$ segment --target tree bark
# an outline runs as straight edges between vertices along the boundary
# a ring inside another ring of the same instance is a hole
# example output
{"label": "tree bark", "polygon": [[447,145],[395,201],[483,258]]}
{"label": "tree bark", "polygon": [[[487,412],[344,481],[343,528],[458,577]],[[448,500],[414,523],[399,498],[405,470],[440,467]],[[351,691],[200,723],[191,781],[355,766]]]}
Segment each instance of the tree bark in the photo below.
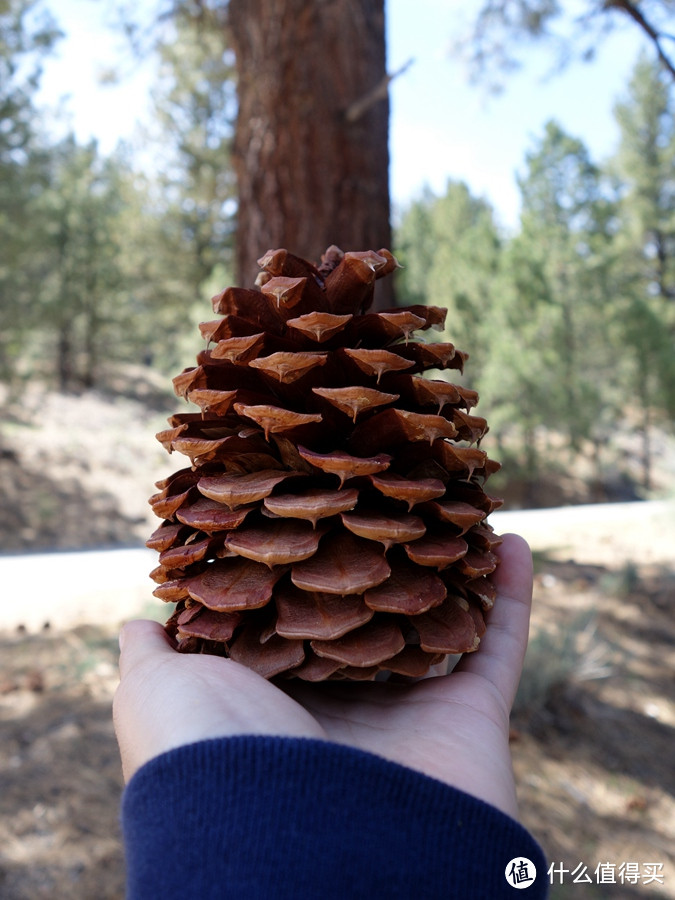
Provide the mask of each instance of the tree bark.
{"label": "tree bark", "polygon": [[71,326],[70,322],[64,322],[59,326],[57,348],[57,369],[59,390],[63,393],[68,392],[73,385],[74,377],[74,372],[73,349],[71,335]]}
{"label": "tree bark", "polygon": [[[238,284],[249,286],[258,272],[256,261],[266,250],[281,247],[317,263],[326,247],[335,243],[344,250],[378,249],[391,246],[388,137],[389,109],[386,66],[384,0],[229,0],[229,20],[237,63],[239,109],[234,148],[234,163],[239,185],[239,202],[236,259]],[[380,305],[393,303],[392,296],[379,298]],[[391,279],[382,279],[377,285],[388,285]]]}

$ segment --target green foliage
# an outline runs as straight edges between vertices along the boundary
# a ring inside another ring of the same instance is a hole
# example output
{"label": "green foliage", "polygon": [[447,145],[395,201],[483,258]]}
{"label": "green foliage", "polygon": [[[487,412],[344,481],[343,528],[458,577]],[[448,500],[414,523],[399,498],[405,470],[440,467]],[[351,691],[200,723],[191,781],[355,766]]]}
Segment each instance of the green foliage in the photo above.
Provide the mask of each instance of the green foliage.
{"label": "green foliage", "polygon": [[[519,180],[522,202],[520,231],[508,238],[498,235],[488,206],[461,184],[451,184],[442,198],[428,191],[404,213],[396,240],[403,266],[401,300],[448,306],[448,337],[472,352],[467,376],[481,394],[501,460],[509,462],[509,474],[535,486],[544,469],[555,479],[555,467],[566,458],[568,467],[592,462],[600,481],[618,424],[629,419],[636,429],[636,449],[643,457],[642,488],[651,489],[651,435],[655,421],[667,426],[675,409],[675,112],[672,86],[657,64],[641,59],[625,99],[616,109],[622,137],[617,157],[603,168],[594,163],[583,143],[550,121],[527,155]],[[542,459],[542,447],[556,446],[555,461]]]}
{"label": "green foliage", "polygon": [[200,5],[195,9],[188,4],[177,7],[170,33],[158,43],[159,81],[154,94],[164,161],[160,167],[159,188],[166,204],[163,215],[180,236],[188,251],[190,271],[185,274],[196,285],[202,284],[231,251],[236,200],[234,171],[231,165],[231,147],[236,106],[233,57],[220,11]]}
{"label": "green foliage", "polygon": [[114,160],[100,160],[95,145],[80,148],[71,136],[52,150],[48,159],[46,188],[35,208],[42,226],[41,264],[44,274],[37,288],[32,307],[40,316],[32,326],[38,337],[36,350],[43,341],[41,357],[56,370],[60,387],[66,390],[76,384],[92,386],[96,383],[99,364],[116,345],[110,338],[111,328],[126,326],[124,304],[118,301],[123,282],[119,220],[122,213],[124,171]]}
{"label": "green foliage", "polygon": [[621,207],[621,230],[618,237],[622,255],[621,277],[624,306],[624,339],[632,350],[636,373],[651,401],[675,414],[675,232],[675,103],[672,86],[667,82],[657,66],[642,57],[636,68],[625,99],[616,106],[616,113],[621,131],[621,143],[615,165],[622,184]]}
{"label": "green foliage", "polygon": [[474,377],[482,370],[488,350],[484,337],[484,322],[491,316],[494,305],[495,278],[498,270],[500,242],[491,207],[484,200],[473,197],[465,184],[449,181],[444,196],[437,198],[428,190],[419,200],[413,203],[404,217],[397,235],[397,253],[403,267],[396,287],[401,303],[427,302],[448,308],[447,336],[461,348],[471,347],[471,367]]}
{"label": "green foliage", "polygon": [[[580,452],[584,441],[596,439],[596,431],[615,404],[608,386],[614,362],[614,349],[607,340],[612,312],[606,290],[612,215],[611,203],[603,196],[600,174],[581,142],[566,135],[557,124],[549,122],[539,146],[526,157],[526,173],[519,179],[522,197],[521,229],[504,254],[502,272],[504,283],[501,314],[508,333],[518,333],[519,355],[509,388],[518,403],[526,393],[531,413],[523,424],[523,440],[529,441],[532,429],[540,425],[565,434],[571,451]],[[512,349],[500,341],[491,355],[491,372],[498,406],[510,399],[504,395],[503,371],[513,366]]]}
{"label": "green foliage", "polygon": [[23,319],[23,311],[30,298],[32,281],[31,272],[32,252],[31,229],[33,204],[43,185],[43,177],[40,166],[41,156],[37,145],[36,122],[33,98],[38,84],[41,58],[50,48],[59,35],[52,21],[35,0],[4,0],[0,5],[0,377],[7,377],[25,335],[25,329],[16,325]]}
{"label": "green foliage", "polygon": [[[546,465],[546,446],[556,445],[555,466],[593,457],[600,471],[618,422],[629,418],[640,439],[645,490],[651,486],[652,427],[675,414],[675,110],[670,75],[645,56],[616,110],[622,140],[615,159],[599,167],[581,142],[551,121],[527,153],[519,180],[523,210],[517,235],[501,235],[488,202],[472,195],[466,184],[450,181],[441,197],[427,190],[403,213],[394,249],[404,267],[397,278],[401,303],[428,303],[448,307],[446,338],[472,354],[466,377],[482,394],[482,408],[510,474],[535,484]],[[236,195],[231,159],[235,95],[233,65],[222,8],[210,3],[178,3],[155,42],[158,64],[156,93],[158,164],[152,175],[140,172],[123,147],[108,157],[70,137],[56,143],[39,132],[34,101],[42,56],[57,38],[57,30],[35,0],[0,0],[0,378],[7,380],[41,376],[66,389],[105,385],[115,364],[144,363],[172,372],[194,358],[198,342],[195,325],[205,314],[205,301],[230,281]],[[512,27],[539,36],[554,19],[559,5],[520,2],[489,4],[494,16],[507,9]]]}
{"label": "green foliage", "polygon": [[38,375],[66,390],[103,385],[115,364],[131,362],[156,365],[173,372],[196,352],[196,319],[204,316],[204,300],[223,285],[213,285],[214,272],[227,280],[233,228],[234,178],[229,159],[234,105],[231,57],[222,23],[199,5],[184,5],[166,26],[156,50],[159,68],[156,98],[159,128],[156,136],[158,167],[152,177],[138,171],[123,147],[107,158],[100,154],[95,144],[79,146],[73,135],[57,143],[39,131],[33,97],[40,80],[39,53],[49,48],[58,33],[34,0],[8,0],[0,10],[0,377],[15,382]]}

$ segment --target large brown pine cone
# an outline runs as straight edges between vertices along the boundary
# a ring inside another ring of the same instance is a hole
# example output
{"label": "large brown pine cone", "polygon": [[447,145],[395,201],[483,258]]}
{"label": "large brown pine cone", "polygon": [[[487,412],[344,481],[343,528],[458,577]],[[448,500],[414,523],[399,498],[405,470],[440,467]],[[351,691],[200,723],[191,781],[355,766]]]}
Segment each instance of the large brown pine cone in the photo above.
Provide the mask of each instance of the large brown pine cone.
{"label": "large brown pine cone", "polygon": [[431,369],[461,369],[467,356],[450,343],[426,342],[414,333],[444,326],[445,309],[421,306],[367,314],[376,280],[398,266],[389,251],[344,253],[332,246],[318,269],[284,250],[269,251],[260,261],[259,289],[230,288],[213,298],[214,311],[223,317],[199,326],[209,348],[198,354],[197,365],[173,379],[176,392],[198,406],[201,411],[174,415],[158,438],[167,449],[187,455],[192,464],[161,482],[150,503],[163,522],[147,543],[160,552],[154,595],[177,606],[166,626],[181,651],[226,655],[270,678],[280,675],[314,681],[339,678],[372,679],[382,670],[417,678],[447,655],[475,651],[485,627],[482,613],[493,604],[494,590],[489,578],[498,561],[492,549],[500,542],[485,518],[500,502],[484,493],[484,482],[498,467],[476,445],[487,430],[485,419],[469,414],[478,399],[474,391],[419,374]]}

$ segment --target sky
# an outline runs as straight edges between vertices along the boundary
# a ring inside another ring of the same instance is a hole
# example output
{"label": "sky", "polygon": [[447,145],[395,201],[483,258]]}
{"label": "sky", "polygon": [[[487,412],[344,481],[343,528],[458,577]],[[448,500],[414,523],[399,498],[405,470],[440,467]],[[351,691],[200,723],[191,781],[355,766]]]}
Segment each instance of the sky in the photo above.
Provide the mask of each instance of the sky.
{"label": "sky", "polygon": [[[550,49],[531,45],[523,49],[524,68],[505,77],[502,91],[494,96],[484,87],[469,84],[466,65],[451,49],[452,42],[463,33],[465,0],[387,0],[388,69],[393,73],[411,59],[413,64],[390,85],[391,115],[390,127],[391,191],[395,209],[400,210],[427,186],[442,194],[449,179],[466,181],[473,193],[490,201],[500,224],[508,230],[517,227],[519,203],[516,174],[548,119],[555,118],[569,133],[584,140],[595,160],[600,162],[614,151],[619,135],[611,112],[615,103],[623,95],[638,54],[645,43],[635,26],[620,28],[603,43],[593,64],[574,62],[561,74],[545,78],[551,67]],[[151,120],[148,92],[152,79],[152,64],[131,64],[127,53],[124,77],[113,87],[100,84],[100,75],[124,56],[124,39],[108,26],[113,0],[53,0],[51,7],[66,35],[46,64],[40,101],[51,109],[62,104],[80,141],[97,138],[102,152],[111,152],[120,138],[142,143],[141,128]],[[565,6],[579,6],[579,0],[565,0]],[[149,0],[138,0],[138,7],[147,6]]]}

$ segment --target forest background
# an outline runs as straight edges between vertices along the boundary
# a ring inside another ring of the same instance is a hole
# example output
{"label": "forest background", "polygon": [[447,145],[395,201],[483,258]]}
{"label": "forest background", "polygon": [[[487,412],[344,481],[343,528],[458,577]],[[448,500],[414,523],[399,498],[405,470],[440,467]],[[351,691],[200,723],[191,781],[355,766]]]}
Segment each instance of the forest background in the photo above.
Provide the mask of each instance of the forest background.
{"label": "forest background", "polygon": [[[455,178],[429,187],[392,211],[392,248],[404,266],[396,275],[396,303],[430,303],[449,307],[447,338],[471,353],[464,382],[481,393],[480,411],[492,426],[483,446],[505,466],[490,482],[490,491],[507,499],[504,526],[525,533],[535,549],[535,596],[530,645],[512,722],[511,743],[523,822],[541,841],[550,864],[567,868],[551,898],[675,896],[675,784],[671,759],[675,725],[673,507],[675,480],[675,72],[675,0],[484,0],[463,6],[476,12],[467,32],[443,36],[482,91],[509,82],[515,65],[539,48],[559,64],[587,72],[578,105],[595,91],[592,69],[583,67],[621,23],[643,42],[628,78],[616,77],[616,144],[608,155],[591,151],[581,136],[560,122],[551,75],[551,120],[532,136],[518,167],[519,217],[507,222],[476,187]],[[60,0],[0,0],[0,575],[3,585],[0,639],[0,894],[10,900],[122,898],[125,872],[117,814],[122,782],[109,707],[117,683],[118,625],[126,614],[167,618],[147,576],[156,558],[141,545],[156,525],[146,501],[155,481],[177,466],[153,438],[179,404],[170,377],[192,364],[201,344],[197,323],[212,317],[209,297],[237,280],[237,226],[243,210],[235,170],[235,122],[241,90],[225,8],[286,10],[324,6],[344,12],[378,8],[382,0],[230,0],[150,0],[133,4],[101,0],[128,50],[108,79],[121,79],[140,62],[157,72],[141,144],[98,145],[40,104],[51,54],[59,49]],[[369,113],[386,113],[386,82],[363,94]],[[419,134],[426,145],[407,162],[424,180],[430,129]],[[571,884],[573,870],[585,864],[588,882]],[[415,79],[415,66],[397,75],[396,86]],[[500,146],[507,136],[497,126],[487,139]],[[253,34],[271,20],[265,15],[249,23]],[[35,553],[97,547],[106,552]],[[623,499],[613,505],[555,507]],[[142,8],[156,12],[141,24],[136,16]],[[298,31],[291,26],[279,34],[292,42]],[[458,143],[431,149],[452,155]]]}
{"label": "forest background", "polygon": [[[449,180],[444,191],[426,190],[394,215],[392,242],[403,269],[396,278],[396,303],[434,303],[449,307],[447,338],[471,352],[466,381],[479,390],[491,427],[490,443],[509,475],[495,482],[516,506],[550,505],[572,501],[631,499],[669,492],[671,471],[660,464],[675,412],[675,80],[667,65],[669,2],[639,5],[652,20],[628,84],[619,85],[614,113],[620,138],[612,156],[596,161],[580,137],[567,133],[554,116],[531,142],[519,170],[520,220],[517,228],[504,229],[489,202],[460,181]],[[208,297],[234,281],[238,194],[232,155],[238,91],[232,43],[223,6],[183,2],[141,27],[129,10],[119,9],[118,23],[138,53],[157,59],[152,136],[146,141],[144,162],[122,141],[111,154],[43,125],[37,99],[44,57],[59,43],[58,11],[36,0],[4,0],[0,12],[0,373],[6,406],[20,398],[29,382],[69,393],[112,388],[119,374],[133,372],[137,382],[153,371],[165,377],[188,365],[198,347],[196,322],[209,316]],[[474,77],[490,85],[503,78],[524,38],[545,38],[558,4],[517,2],[485,4],[462,48]],[[567,56],[591,54],[588,26],[584,38],[568,38]],[[612,12],[589,3],[602,27],[591,37],[597,44]]]}

